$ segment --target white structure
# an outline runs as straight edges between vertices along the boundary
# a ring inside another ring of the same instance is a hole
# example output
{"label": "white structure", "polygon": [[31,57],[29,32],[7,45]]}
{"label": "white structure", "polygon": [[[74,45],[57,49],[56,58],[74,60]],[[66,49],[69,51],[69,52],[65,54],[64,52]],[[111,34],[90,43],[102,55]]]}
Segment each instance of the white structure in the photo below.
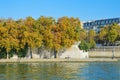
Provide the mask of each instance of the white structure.
{"label": "white structure", "polygon": [[[37,48],[33,48],[35,49],[32,49],[32,57],[36,59],[37,58],[54,58],[54,54],[53,53],[49,51],[44,49],[45,48],[39,48],[41,49]],[[26,58],[30,58],[30,49],[28,49],[28,54],[27,52]]]}
{"label": "white structure", "polygon": [[[64,51],[60,51],[58,54],[58,58],[65,58],[63,59],[68,58],[88,58],[89,56],[88,57],[88,52],[84,52],[81,50],[79,50],[78,46],[80,42],[76,43],[71,47],[72,48],[67,49]],[[35,48],[33,49],[32,50],[32,57],[36,59],[36,58],[40,59],[38,58],[54,58],[54,54],[53,51],[49,51],[42,48],[41,49]],[[30,49],[28,49],[28,53],[25,58],[30,58]],[[18,58],[17,55],[15,55],[11,58],[14,59]]]}
{"label": "white structure", "polygon": [[78,47],[79,43],[79,42],[75,44],[70,48],[68,49],[64,52],[59,54],[59,58],[88,58],[89,56],[88,57],[88,52],[83,52],[81,49],[80,51]]}
{"label": "white structure", "polygon": [[18,56],[16,55],[12,55],[14,56],[9,59],[18,59]]}

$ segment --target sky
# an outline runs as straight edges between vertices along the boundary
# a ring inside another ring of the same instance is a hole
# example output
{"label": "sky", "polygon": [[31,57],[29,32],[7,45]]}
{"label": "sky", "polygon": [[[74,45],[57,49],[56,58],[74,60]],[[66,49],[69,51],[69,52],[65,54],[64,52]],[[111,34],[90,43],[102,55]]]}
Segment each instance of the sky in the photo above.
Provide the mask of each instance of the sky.
{"label": "sky", "polygon": [[21,18],[25,19],[28,16],[30,16],[34,18],[35,19],[39,18],[41,16],[53,17],[53,18],[57,19],[64,16],[79,18],[81,21],[96,20],[100,19],[113,18],[120,17],[120,0],[0,0],[0,18],[6,18],[4,19],[11,18],[12,18],[16,20]]}

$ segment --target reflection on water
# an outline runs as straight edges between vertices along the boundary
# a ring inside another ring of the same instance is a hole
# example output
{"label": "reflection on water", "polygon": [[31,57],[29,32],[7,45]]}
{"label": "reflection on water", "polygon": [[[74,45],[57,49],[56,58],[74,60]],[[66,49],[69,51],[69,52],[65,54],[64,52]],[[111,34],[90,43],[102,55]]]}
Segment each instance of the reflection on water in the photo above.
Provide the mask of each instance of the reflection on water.
{"label": "reflection on water", "polygon": [[120,80],[120,62],[111,62],[107,63],[105,62],[101,62],[97,63],[99,62],[85,63],[69,63],[65,62],[67,63],[27,63],[29,64],[25,63],[21,63],[7,64],[0,64],[0,80]]}

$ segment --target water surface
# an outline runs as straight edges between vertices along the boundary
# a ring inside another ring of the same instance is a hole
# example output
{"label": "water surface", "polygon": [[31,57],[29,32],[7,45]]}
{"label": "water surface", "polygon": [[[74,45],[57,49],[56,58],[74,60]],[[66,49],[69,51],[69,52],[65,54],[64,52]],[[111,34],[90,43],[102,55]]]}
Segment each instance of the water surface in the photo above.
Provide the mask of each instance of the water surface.
{"label": "water surface", "polygon": [[98,62],[82,63],[75,63],[64,62],[60,63],[21,63],[5,64],[0,64],[0,80],[120,80],[120,62]]}

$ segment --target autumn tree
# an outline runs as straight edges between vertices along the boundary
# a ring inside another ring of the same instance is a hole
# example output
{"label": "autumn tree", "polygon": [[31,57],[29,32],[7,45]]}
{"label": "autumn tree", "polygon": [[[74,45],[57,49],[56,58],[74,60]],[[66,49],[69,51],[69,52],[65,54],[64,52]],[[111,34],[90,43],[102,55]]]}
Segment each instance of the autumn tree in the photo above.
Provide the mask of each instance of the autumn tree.
{"label": "autumn tree", "polygon": [[39,35],[39,32],[36,28],[34,24],[35,22],[35,20],[31,17],[27,17],[25,21],[25,25],[27,28],[26,27],[27,30],[23,32],[25,33],[23,33],[25,42],[29,47],[30,49],[30,53],[32,59],[32,48],[39,47],[42,45],[42,37],[40,33]]}
{"label": "autumn tree", "polygon": [[98,38],[96,39],[100,42],[98,43],[102,43],[102,44],[106,43],[106,35],[107,33],[105,29],[103,27],[101,30],[97,35]]}
{"label": "autumn tree", "polygon": [[53,48],[53,41],[54,33],[52,31],[52,26],[56,25],[55,24],[55,19],[51,17],[46,17],[42,16],[38,18],[36,22],[36,26],[38,29],[40,34],[43,36],[43,40],[41,41],[43,41],[42,45],[45,49],[50,50]]}
{"label": "autumn tree", "polygon": [[[80,40],[80,31],[81,27],[79,19],[77,17],[76,19],[71,17],[72,18],[65,17],[61,17],[63,18],[59,18],[57,22],[57,26],[55,30],[54,29],[55,33],[54,32],[55,36],[55,43],[54,41],[55,51],[56,53],[55,53],[57,56],[57,52],[61,49],[66,48],[72,47],[70,46],[72,45],[76,42]],[[57,57],[56,55],[55,58]]]}
{"label": "autumn tree", "polygon": [[115,40],[115,41],[119,41],[120,39],[120,25],[114,23],[113,25],[113,29],[116,31],[118,36],[117,37]]}
{"label": "autumn tree", "polygon": [[94,30],[90,30],[88,33],[87,40],[88,44],[89,42],[92,49],[93,48],[96,46],[95,40],[96,32]]}
{"label": "autumn tree", "polygon": [[109,42],[113,44],[115,41],[118,35],[118,34],[115,29],[111,29],[107,35],[107,38]]}
{"label": "autumn tree", "polygon": [[10,19],[4,20],[0,20],[0,49],[3,48],[6,50],[7,54],[7,58],[9,57],[8,55],[12,50],[16,51],[14,52],[19,54],[17,55],[21,55],[21,53],[20,52],[27,47],[31,48],[30,49],[30,54],[32,59],[32,48],[38,48],[42,46],[43,47],[47,50],[55,51],[53,52],[55,53],[54,57],[57,58],[57,55],[60,50],[65,49],[70,47],[76,42],[80,40],[82,40],[86,38],[86,34],[85,30],[81,29],[80,20],[77,18],[70,17],[72,18],[64,17],[60,18],[56,21],[54,18],[50,17],[46,17],[42,16],[36,20],[30,16],[25,19],[20,19],[15,21],[15,20]]}
{"label": "autumn tree", "polygon": [[57,54],[61,49],[71,47],[72,43],[73,45],[75,41],[79,41],[80,39],[80,33],[81,27],[79,19],[70,18],[66,17],[59,18],[57,22],[51,17],[46,17],[42,16],[37,20],[36,24],[40,31],[40,35],[41,33],[43,37],[43,45],[46,49],[54,51],[54,57],[57,58]]}
{"label": "autumn tree", "polygon": [[17,38],[18,34],[17,35],[17,30],[16,25],[17,25],[15,21],[11,19],[7,19],[6,24],[1,26],[0,32],[1,36],[1,42],[0,40],[1,44],[0,42],[2,48],[5,48],[7,53],[7,60],[9,57],[9,52],[13,49],[18,50],[19,48],[18,42],[19,44],[19,42]]}
{"label": "autumn tree", "polygon": [[115,41],[119,40],[119,37],[120,33],[119,35],[120,31],[120,26],[116,24],[111,24],[113,25],[109,25],[101,29],[100,33],[99,34],[99,39],[103,41],[103,44],[106,43],[106,45],[112,45],[116,42]]}
{"label": "autumn tree", "polygon": [[81,40],[86,40],[87,36],[87,32],[83,29],[81,29],[79,30],[80,34],[79,32],[80,36],[80,40],[83,41]]}

